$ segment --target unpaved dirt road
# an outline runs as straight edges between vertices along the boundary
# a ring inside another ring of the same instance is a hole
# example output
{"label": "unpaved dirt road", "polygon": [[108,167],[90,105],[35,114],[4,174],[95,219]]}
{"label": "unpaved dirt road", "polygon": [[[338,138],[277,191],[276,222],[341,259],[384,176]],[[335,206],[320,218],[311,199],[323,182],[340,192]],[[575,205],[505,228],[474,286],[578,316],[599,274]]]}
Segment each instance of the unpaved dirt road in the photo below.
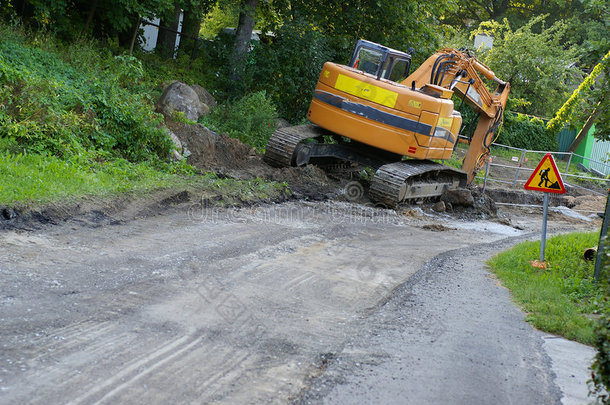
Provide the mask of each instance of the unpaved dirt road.
{"label": "unpaved dirt road", "polygon": [[[472,249],[479,260],[539,228],[539,221],[526,218],[517,221],[525,230],[490,222],[456,221],[447,216],[405,215],[340,202],[314,203],[295,202],[234,210],[182,206],[157,216],[97,227],[74,220],[61,225],[33,230],[0,231],[0,404],[117,404],[216,403],[220,404],[318,402],[335,386],[326,380],[356,341],[365,346],[376,343],[374,331],[389,317],[398,317],[392,333],[408,332],[404,345],[420,342],[424,347],[452,336],[451,324],[427,317],[424,308],[411,320],[399,305],[391,315],[383,315],[403,291],[438,256],[456,250],[466,257]],[[511,316],[498,318],[498,322],[519,322],[524,333],[512,335],[496,346],[474,333],[469,343],[450,348],[457,353],[490,344],[485,350],[501,350],[495,363],[463,369],[458,361],[444,376],[474,372],[488,376],[504,376],[507,368],[514,370],[514,381],[542,381],[537,395],[548,395],[552,403],[558,396],[539,346],[526,339],[536,339],[508,301],[503,302]],[[448,310],[471,300],[467,284],[454,291],[455,278],[440,271],[431,275],[448,283],[446,296],[430,296],[409,306],[440,305]],[[391,371],[403,379],[418,375],[417,384],[434,383],[424,378],[432,371],[426,363],[410,362],[412,353],[405,353],[405,367]],[[337,403],[376,403],[347,396]],[[521,346],[503,349],[503,344],[522,344],[535,352],[522,354]],[[343,382],[359,385],[348,375],[356,370],[343,370]],[[491,396],[484,403],[503,403],[504,397]],[[390,395],[384,398],[394,403],[410,403]],[[472,328],[484,326],[474,313]],[[567,223],[551,222],[550,226],[567,227]],[[451,269],[451,259],[438,268]],[[450,366],[453,356],[439,364]],[[533,389],[531,382],[522,389]]]}
{"label": "unpaved dirt road", "polygon": [[362,332],[352,336],[339,356],[306,394],[302,403],[347,404],[357,397],[362,404],[538,404],[559,404],[562,393],[554,381],[550,359],[543,346],[545,334],[532,328],[523,321],[523,313],[511,305],[508,291],[498,285],[497,280],[489,275],[484,266],[490,251],[511,247],[511,238],[501,241],[464,248],[440,254],[393,294],[392,299],[371,316],[362,322]]}

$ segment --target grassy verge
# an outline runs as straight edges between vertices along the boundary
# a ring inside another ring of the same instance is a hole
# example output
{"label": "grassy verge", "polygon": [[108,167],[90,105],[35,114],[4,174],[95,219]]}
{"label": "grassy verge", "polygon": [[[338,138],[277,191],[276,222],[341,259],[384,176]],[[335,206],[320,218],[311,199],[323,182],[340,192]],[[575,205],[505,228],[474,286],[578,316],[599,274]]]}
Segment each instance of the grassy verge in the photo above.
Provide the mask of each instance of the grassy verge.
{"label": "grassy verge", "polygon": [[188,176],[171,173],[169,169],[163,170],[156,170],[147,163],[130,163],[124,160],[117,160],[104,163],[93,163],[88,165],[68,160],[63,160],[53,156],[31,154],[27,155],[12,155],[8,153],[0,154],[0,205],[31,204],[51,202],[75,196],[93,195],[104,196],[129,191],[142,191],[169,187],[187,181]]}
{"label": "grassy verge", "polygon": [[0,206],[35,205],[67,200],[83,196],[98,196],[105,197],[127,192],[136,193],[144,193],[160,189],[190,187],[211,191],[230,197],[238,198],[243,201],[275,198],[285,191],[285,184],[264,181],[259,179],[244,181],[217,178],[214,174],[200,175],[193,175],[187,166],[180,164],[166,164],[160,168],[155,168],[149,163],[132,163],[122,160],[84,165],[78,162],[66,161],[53,156],[33,155],[0,154]]}
{"label": "grassy verge", "polygon": [[548,239],[546,249],[547,269],[536,269],[529,263],[539,257],[540,242],[526,242],[496,256],[489,263],[493,271],[510,291],[513,298],[528,315],[526,320],[538,329],[589,345],[594,343],[594,321],[587,315],[596,314],[600,311],[603,300],[603,289],[593,281],[593,263],[584,261],[582,255],[585,249],[597,245],[599,232],[559,235]]}

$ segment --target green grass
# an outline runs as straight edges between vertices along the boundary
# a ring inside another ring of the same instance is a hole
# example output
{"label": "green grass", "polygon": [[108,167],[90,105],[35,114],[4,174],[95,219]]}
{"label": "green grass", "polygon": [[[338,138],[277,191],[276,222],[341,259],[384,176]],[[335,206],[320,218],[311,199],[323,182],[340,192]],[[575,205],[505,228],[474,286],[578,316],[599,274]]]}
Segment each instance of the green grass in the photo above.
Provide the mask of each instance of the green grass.
{"label": "green grass", "polygon": [[127,192],[144,193],[160,189],[190,187],[220,195],[230,201],[237,198],[243,201],[274,198],[287,189],[284,183],[267,182],[259,179],[241,181],[230,179],[220,179],[215,174],[194,175],[188,166],[181,164],[167,164],[160,170],[149,163],[133,163],[123,160],[117,160],[85,166],[78,162],[66,161],[53,156],[31,155],[13,155],[6,153],[0,155],[0,205],[8,206],[42,204],[84,196],[109,196]]}
{"label": "green grass", "polygon": [[548,239],[545,252],[548,268],[543,270],[534,268],[530,262],[539,258],[540,242],[524,242],[505,252],[501,253],[489,261],[492,270],[510,291],[513,298],[528,315],[526,320],[538,329],[589,345],[594,343],[594,321],[585,315],[600,312],[603,299],[603,289],[593,281],[593,263],[584,261],[582,255],[585,249],[598,245],[599,232],[559,235]]}
{"label": "green grass", "polygon": [[86,166],[81,163],[60,159],[56,157],[32,154],[24,155],[12,155],[4,152],[0,157],[0,205],[14,205],[20,203],[45,203],[75,196],[96,195],[107,195],[130,191],[140,191],[158,189],[178,185],[187,181],[188,176],[182,176],[166,171],[156,170],[147,163],[130,163],[124,160],[116,160],[104,163],[96,163]]}

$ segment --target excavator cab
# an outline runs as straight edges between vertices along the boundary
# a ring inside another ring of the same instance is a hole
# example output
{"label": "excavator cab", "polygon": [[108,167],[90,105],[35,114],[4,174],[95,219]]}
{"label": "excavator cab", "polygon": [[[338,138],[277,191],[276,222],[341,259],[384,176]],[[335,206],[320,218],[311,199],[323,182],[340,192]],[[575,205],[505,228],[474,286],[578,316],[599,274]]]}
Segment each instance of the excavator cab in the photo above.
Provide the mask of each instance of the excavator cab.
{"label": "excavator cab", "polygon": [[411,54],[396,50],[365,40],[359,40],[356,45],[353,55],[350,62],[350,66],[361,71],[375,76],[378,80],[382,78],[396,82],[400,82],[409,76],[411,64]]}

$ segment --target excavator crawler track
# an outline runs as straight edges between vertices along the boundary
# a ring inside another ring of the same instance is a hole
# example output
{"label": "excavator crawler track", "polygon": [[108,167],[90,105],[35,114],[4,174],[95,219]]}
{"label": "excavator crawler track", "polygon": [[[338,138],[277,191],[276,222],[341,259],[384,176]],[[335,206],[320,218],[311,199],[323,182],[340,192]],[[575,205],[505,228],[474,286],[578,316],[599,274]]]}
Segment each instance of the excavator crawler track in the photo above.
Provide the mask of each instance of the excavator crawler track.
{"label": "excavator crawler track", "polygon": [[447,189],[454,189],[466,185],[467,175],[463,171],[428,161],[419,161],[412,160],[391,163],[381,166],[377,171],[371,183],[368,196],[375,202],[390,207],[394,207],[404,201],[440,196]]}
{"label": "excavator crawler track", "polygon": [[267,145],[264,157],[264,161],[271,166],[276,167],[288,167],[294,165],[295,151],[298,144],[302,141],[309,138],[314,138],[323,135],[320,128],[313,125],[302,125],[291,127],[281,128],[275,131],[270,138]]}

